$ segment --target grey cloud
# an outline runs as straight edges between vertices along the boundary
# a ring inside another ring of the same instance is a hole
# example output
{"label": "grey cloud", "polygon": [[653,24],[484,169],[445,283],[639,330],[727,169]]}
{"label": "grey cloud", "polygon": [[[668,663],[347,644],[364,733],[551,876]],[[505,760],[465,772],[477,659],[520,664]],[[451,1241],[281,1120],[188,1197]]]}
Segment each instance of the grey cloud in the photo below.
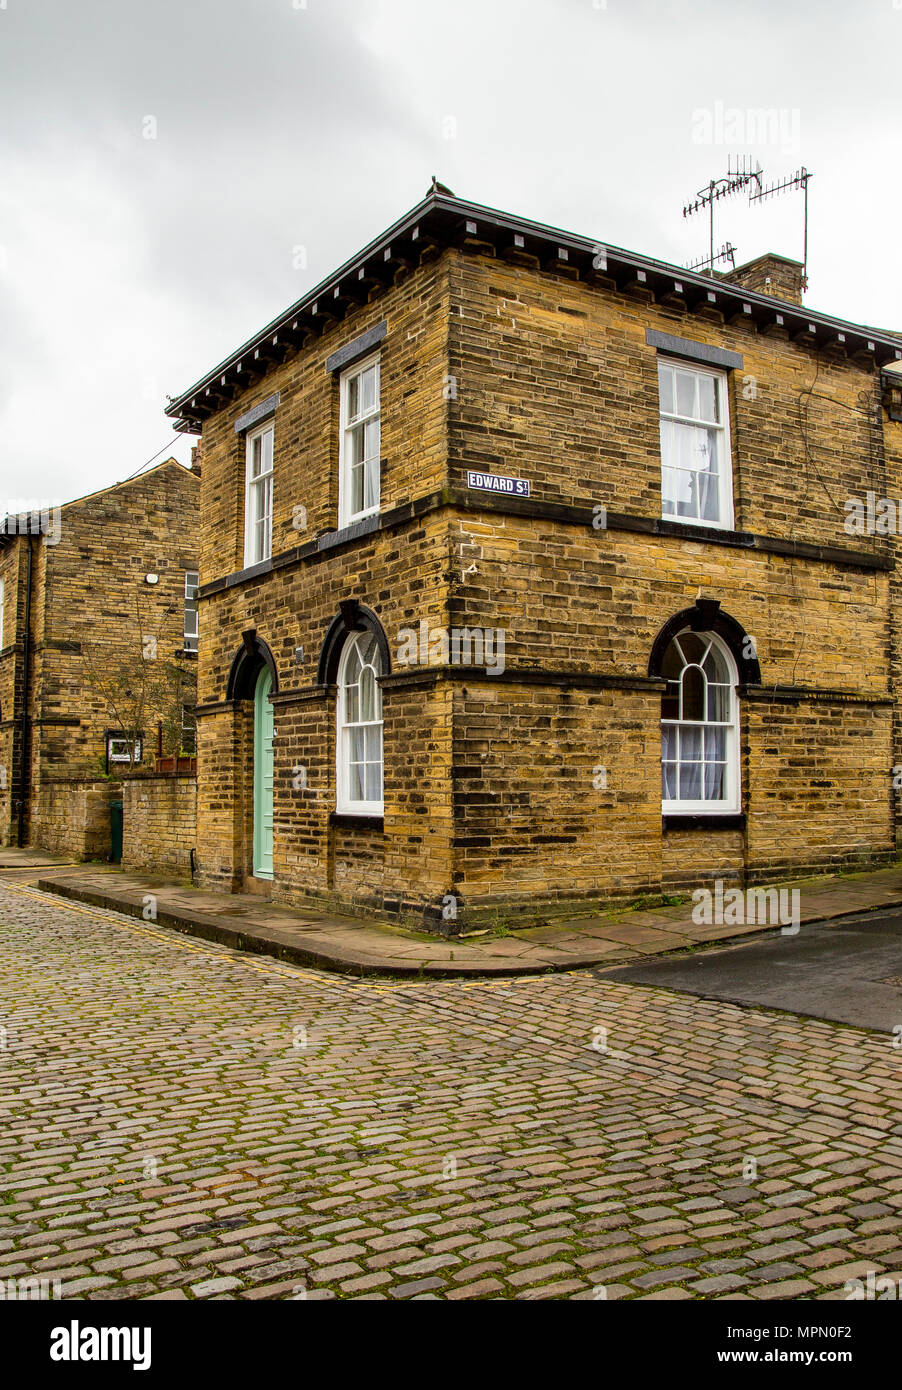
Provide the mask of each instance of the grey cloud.
{"label": "grey cloud", "polygon": [[[885,0],[855,6],[817,0],[671,0],[479,0],[313,0],[297,11],[288,0],[11,0],[0,16],[0,117],[5,138],[4,176],[0,183],[0,244],[8,249],[8,271],[0,271],[0,472],[25,467],[39,490],[84,492],[128,474],[170,437],[163,395],[184,389],[421,197],[433,172],[464,196],[678,262],[694,254],[700,230],[680,219],[681,203],[727,162],[728,148],[692,143],[692,110],[712,105],[799,107],[803,130],[799,158],[765,149],[762,161],[774,176],[803,161],[816,171],[812,192],[812,304],[864,321],[902,325],[901,293],[880,273],[879,258],[857,255],[865,232],[898,224],[899,194],[890,178],[902,12]],[[797,228],[776,214],[739,226],[744,256],[772,233],[791,255]],[[454,138],[442,138],[446,114],[458,121]],[[144,139],[145,116],[157,120],[156,139]],[[306,267],[292,265],[297,245],[305,247]]]}

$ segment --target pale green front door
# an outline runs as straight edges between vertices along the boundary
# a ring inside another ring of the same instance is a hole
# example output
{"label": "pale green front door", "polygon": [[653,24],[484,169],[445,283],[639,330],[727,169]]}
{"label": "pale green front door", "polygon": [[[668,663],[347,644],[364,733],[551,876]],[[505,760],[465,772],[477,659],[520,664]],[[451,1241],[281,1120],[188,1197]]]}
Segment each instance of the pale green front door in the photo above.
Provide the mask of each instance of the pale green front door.
{"label": "pale green front door", "polygon": [[254,725],[254,806],[253,869],[255,877],[273,878],[273,791],[274,773],[273,750],[274,719],[272,702],[270,697],[272,681],[270,670],[265,666],[258,679],[255,694]]}

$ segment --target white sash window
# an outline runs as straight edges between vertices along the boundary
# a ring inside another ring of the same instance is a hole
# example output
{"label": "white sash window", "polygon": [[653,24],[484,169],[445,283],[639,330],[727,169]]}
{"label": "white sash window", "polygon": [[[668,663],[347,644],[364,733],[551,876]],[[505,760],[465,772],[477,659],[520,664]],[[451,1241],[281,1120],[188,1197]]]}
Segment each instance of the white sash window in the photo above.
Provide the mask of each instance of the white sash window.
{"label": "white sash window", "polygon": [[378,511],[380,503],[380,449],[381,427],[380,402],[380,364],[378,355],[348,369],[340,378],[340,396],[341,406],[339,464],[339,526],[343,527]]}
{"label": "white sash window", "polygon": [[726,375],[721,372],[694,368],[676,361],[658,360],[662,473],[662,517],[669,519],[727,529],[733,526],[732,499],[732,479]]}
{"label": "white sash window", "polygon": [[271,423],[247,435],[246,445],[245,547],[245,567],[270,559],[272,551],[273,487],[273,427]]}
{"label": "white sash window", "polygon": [[661,673],[668,685],[662,699],[662,812],[731,813],[740,810],[737,675],[731,654],[715,634],[686,631],[674,638],[665,654]]}
{"label": "white sash window", "polygon": [[350,636],[342,652],[338,673],[337,784],[337,811],[381,816],[383,812],[383,735],[382,698],[378,678],[382,673],[382,663],[376,639],[369,631]]}

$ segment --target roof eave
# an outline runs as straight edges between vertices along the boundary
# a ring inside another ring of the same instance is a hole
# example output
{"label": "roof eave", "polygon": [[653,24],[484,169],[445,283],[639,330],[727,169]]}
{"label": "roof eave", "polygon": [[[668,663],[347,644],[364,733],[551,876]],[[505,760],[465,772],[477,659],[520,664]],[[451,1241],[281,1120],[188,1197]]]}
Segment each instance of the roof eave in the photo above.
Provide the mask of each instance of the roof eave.
{"label": "roof eave", "polygon": [[368,300],[371,288],[390,283],[399,267],[419,264],[424,246],[489,245],[503,254],[534,257],[544,269],[577,271],[615,289],[634,287],[647,290],[655,300],[680,299],[690,311],[707,306],[748,319],[760,328],[775,326],[818,348],[834,347],[851,357],[861,355],[880,367],[902,360],[902,337],[848,322],[766,294],[536,222],[431,190],[427,197],[176,399],[171,400],[165,411],[183,432],[197,433],[203,421],[295,349]]}

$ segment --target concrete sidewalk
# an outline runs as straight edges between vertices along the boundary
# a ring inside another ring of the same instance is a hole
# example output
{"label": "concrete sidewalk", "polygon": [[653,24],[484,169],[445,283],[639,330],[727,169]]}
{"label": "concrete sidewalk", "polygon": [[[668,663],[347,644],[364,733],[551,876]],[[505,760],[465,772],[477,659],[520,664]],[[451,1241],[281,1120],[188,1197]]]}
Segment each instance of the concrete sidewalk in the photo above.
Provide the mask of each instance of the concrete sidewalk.
{"label": "concrete sidewalk", "polygon": [[[772,931],[757,924],[700,926],[692,921],[692,902],[652,909],[588,913],[542,926],[483,933],[463,939],[442,939],[379,921],[273,904],[259,896],[218,894],[97,864],[67,864],[39,851],[0,849],[0,881],[39,888],[84,903],[142,917],[149,893],[156,898],[156,924],[244,950],[265,954],[299,964],[359,975],[417,976],[432,977],[521,975],[610,965]],[[902,865],[870,872],[794,880],[791,887],[800,889],[801,922],[824,921],[902,903]]]}
{"label": "concrete sidewalk", "polygon": [[84,864],[74,860],[63,859],[40,849],[29,848],[4,847],[0,849],[0,875],[13,871],[21,874],[41,869],[72,865],[83,868]]}

